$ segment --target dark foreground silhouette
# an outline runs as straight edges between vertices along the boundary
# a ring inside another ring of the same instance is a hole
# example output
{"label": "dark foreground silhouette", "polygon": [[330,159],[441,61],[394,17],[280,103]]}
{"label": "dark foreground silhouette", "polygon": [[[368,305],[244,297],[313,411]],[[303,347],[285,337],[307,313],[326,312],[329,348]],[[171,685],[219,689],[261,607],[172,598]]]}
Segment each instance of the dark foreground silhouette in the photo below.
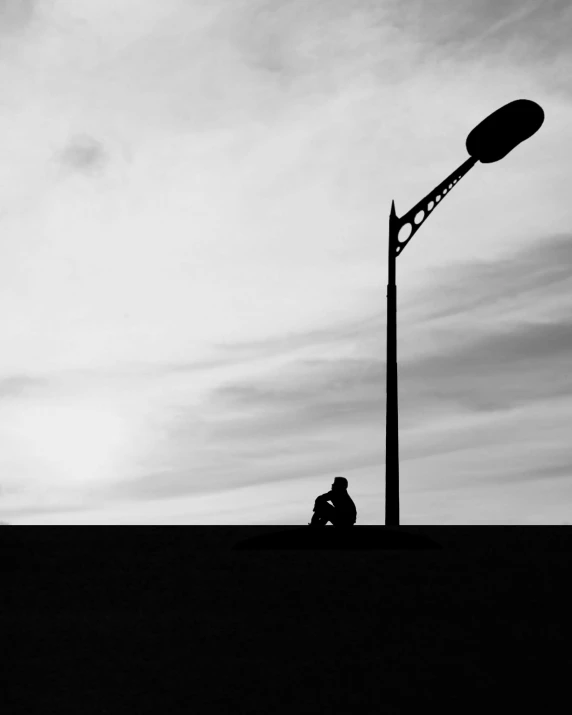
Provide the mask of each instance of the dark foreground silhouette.
{"label": "dark foreground silhouette", "polygon": [[285,527],[280,530],[260,534],[240,541],[234,546],[234,550],[271,549],[289,549],[306,550],[327,549],[335,550],[360,549],[398,549],[402,550],[441,549],[441,544],[426,536],[409,532],[404,527],[366,526],[355,526],[344,528],[337,528],[333,526],[322,528],[306,527]]}
{"label": "dark foreground silhouette", "polygon": [[[6,715],[32,715],[37,712],[60,715],[204,715],[234,713],[381,715],[424,713],[435,707],[463,715],[529,712],[536,715],[559,713],[570,694],[570,566],[572,559],[572,528],[501,526],[355,526],[351,532],[417,533],[441,542],[443,550],[405,551],[233,551],[230,547],[249,537],[289,530],[285,525],[170,526],[16,528],[0,530],[1,630],[6,659],[1,699]],[[305,519],[289,531],[312,532]],[[319,531],[325,537],[336,530],[330,526]]]}

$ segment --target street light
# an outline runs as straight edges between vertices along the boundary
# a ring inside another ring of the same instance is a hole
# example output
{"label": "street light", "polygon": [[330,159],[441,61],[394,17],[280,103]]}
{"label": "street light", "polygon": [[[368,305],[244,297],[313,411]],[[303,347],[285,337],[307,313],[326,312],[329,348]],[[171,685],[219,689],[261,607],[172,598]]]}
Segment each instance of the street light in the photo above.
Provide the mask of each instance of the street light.
{"label": "street light", "polygon": [[[518,99],[507,104],[492,113],[471,131],[466,140],[466,148],[470,157],[403,216],[398,217],[392,200],[389,222],[387,303],[386,416],[386,475],[385,526],[399,526],[399,453],[398,430],[398,396],[396,338],[396,292],[395,271],[396,257],[402,254],[404,248],[440,201],[478,161],[482,163],[492,163],[503,158],[520,143],[534,134],[541,126],[544,120],[544,111],[537,103],[526,99]],[[404,241],[397,240],[400,230],[408,224],[412,230]]]}

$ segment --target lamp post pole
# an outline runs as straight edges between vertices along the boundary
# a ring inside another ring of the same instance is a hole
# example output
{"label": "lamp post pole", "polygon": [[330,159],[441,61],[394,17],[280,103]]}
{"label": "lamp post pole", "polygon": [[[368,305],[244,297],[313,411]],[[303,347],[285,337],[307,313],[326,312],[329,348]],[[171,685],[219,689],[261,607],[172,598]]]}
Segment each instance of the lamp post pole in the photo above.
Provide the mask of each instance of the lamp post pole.
{"label": "lamp post pole", "polygon": [[[397,217],[393,200],[389,220],[388,264],[387,305],[386,402],[386,459],[385,502],[385,526],[398,526],[400,522],[399,479],[398,399],[397,358],[397,337],[396,332],[397,316],[396,293],[396,260],[404,248],[440,201],[476,163],[479,159],[470,157],[403,216]],[[405,241],[400,242],[398,238],[400,230],[408,223],[411,227],[411,232]]]}
{"label": "lamp post pole", "polygon": [[398,427],[398,378],[397,371],[396,300],[396,249],[398,229],[398,221],[395,210],[395,204],[393,200],[389,220],[388,265],[387,299],[386,378],[386,480],[385,523],[389,526],[399,525],[399,450]]}

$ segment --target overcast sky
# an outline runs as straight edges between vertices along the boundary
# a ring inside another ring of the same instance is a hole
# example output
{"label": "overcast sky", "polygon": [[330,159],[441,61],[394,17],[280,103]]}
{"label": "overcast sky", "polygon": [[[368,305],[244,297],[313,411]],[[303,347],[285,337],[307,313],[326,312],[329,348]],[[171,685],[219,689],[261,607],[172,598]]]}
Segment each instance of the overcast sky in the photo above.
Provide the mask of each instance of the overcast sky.
{"label": "overcast sky", "polygon": [[572,319],[569,314],[572,297],[572,8],[567,0],[407,0],[0,0],[0,519],[16,524],[307,524],[317,495],[328,491],[335,475],[346,476],[361,524],[384,524],[385,436],[385,350],[388,217],[392,198],[401,216],[467,158],[465,138],[490,113],[516,98],[532,99],[545,109],[542,129],[496,164],[477,164],[445,198],[397,261],[401,524],[561,524],[572,521]]}

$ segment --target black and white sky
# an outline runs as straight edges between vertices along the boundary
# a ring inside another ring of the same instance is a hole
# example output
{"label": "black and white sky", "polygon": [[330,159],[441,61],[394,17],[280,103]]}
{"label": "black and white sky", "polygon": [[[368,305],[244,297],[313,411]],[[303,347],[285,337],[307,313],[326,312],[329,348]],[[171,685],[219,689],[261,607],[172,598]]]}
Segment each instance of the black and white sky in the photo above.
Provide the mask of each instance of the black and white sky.
{"label": "black and white sky", "polygon": [[542,129],[496,164],[477,164],[447,196],[397,260],[398,342],[402,524],[560,524],[572,522],[572,317],[572,6],[565,0],[406,0],[0,0],[0,519],[17,524],[307,524],[316,495],[327,492],[335,475],[346,476],[361,524],[384,524],[385,434],[385,345],[388,217],[392,199],[400,216],[466,159],[465,136],[487,115],[516,98],[532,99],[546,111]]}

